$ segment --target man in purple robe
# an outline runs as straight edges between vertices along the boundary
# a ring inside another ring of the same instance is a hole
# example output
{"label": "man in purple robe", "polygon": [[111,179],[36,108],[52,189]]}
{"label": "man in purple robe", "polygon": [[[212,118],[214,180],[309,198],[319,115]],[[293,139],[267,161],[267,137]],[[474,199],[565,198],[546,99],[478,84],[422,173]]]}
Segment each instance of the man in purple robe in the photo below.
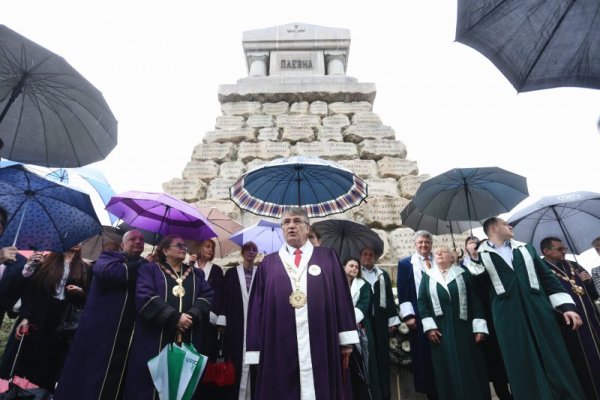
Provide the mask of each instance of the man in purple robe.
{"label": "man in purple robe", "polygon": [[106,251],[101,253],[93,268],[93,278],[82,317],[60,377],[54,398],[58,400],[104,400],[121,398],[130,344],[133,338],[135,317],[135,286],[139,267],[147,262],[144,258],[140,257],[144,247],[143,234],[136,230],[131,230],[124,235],[122,241],[122,252]]}
{"label": "man in purple robe", "polygon": [[347,282],[337,256],[332,249],[321,247],[315,247],[308,241],[309,219],[302,208],[289,208],[282,214],[282,225],[285,243],[278,252],[266,256],[256,272],[249,303],[245,364],[257,365],[257,376],[253,399],[320,400],[334,400],[344,398],[344,387],[349,378],[343,379],[353,344],[359,343],[353,306]]}

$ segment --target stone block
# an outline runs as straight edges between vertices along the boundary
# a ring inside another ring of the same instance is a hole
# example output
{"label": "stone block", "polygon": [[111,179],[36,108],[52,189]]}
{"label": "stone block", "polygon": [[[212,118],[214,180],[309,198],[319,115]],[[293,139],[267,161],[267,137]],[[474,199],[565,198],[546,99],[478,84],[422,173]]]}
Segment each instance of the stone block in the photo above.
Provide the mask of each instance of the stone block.
{"label": "stone block", "polygon": [[353,159],[358,158],[358,153],[355,144],[351,143],[328,142],[314,141],[316,142],[304,143],[297,143],[295,147],[295,154],[305,156],[317,156],[325,159],[336,160]]}
{"label": "stone block", "polygon": [[344,114],[350,116],[356,113],[364,112],[368,112],[372,111],[372,104],[363,100],[358,102],[336,102],[330,103],[328,107],[330,114]]}
{"label": "stone block", "polygon": [[400,197],[397,185],[397,180],[393,178],[373,178],[365,180],[368,185],[368,191],[369,197],[374,196],[385,196]]}
{"label": "stone block", "polygon": [[281,140],[292,143],[301,142],[312,142],[315,138],[315,134],[312,128],[296,128],[292,127],[290,128],[284,128],[282,134]]}
{"label": "stone block", "polygon": [[207,161],[211,160],[218,163],[226,161],[232,161],[233,157],[236,147],[236,145],[232,143],[220,143],[212,142],[214,143],[200,144],[194,147],[192,158],[193,160],[202,161]]}
{"label": "stone block", "polygon": [[365,125],[378,126],[382,125],[381,119],[376,113],[370,112],[356,112],[352,117],[352,124],[359,125]]}
{"label": "stone block", "polygon": [[258,159],[258,158],[248,162],[246,165],[246,172],[249,172],[262,166],[268,163],[268,161],[266,160]]}
{"label": "stone block", "polygon": [[[358,143],[366,139],[379,140],[395,139],[395,132],[390,126],[378,126],[361,124],[359,125],[352,125],[343,130],[344,141],[348,141]],[[322,124],[326,124],[324,120]]]}
{"label": "stone block", "polygon": [[369,196],[366,203],[360,206],[356,214],[360,214],[365,224],[373,228],[388,229],[396,228],[401,226],[401,222],[400,213],[404,207],[408,204],[409,200],[401,197],[381,196]]}
{"label": "stone block", "polygon": [[336,114],[334,115],[329,116],[323,118],[322,121],[323,126],[337,128],[342,128],[346,127],[350,125],[350,121],[348,117],[346,115],[342,114]]}
{"label": "stone block", "polygon": [[300,128],[315,128],[321,126],[321,118],[317,115],[294,115],[284,114],[276,117],[277,126],[285,128],[289,128],[293,127]]}
{"label": "stone block", "polygon": [[239,143],[243,141],[256,141],[255,129],[251,128],[247,127],[248,128],[242,128],[227,130],[221,130],[209,131],[205,133],[203,140],[204,143],[211,143],[215,142],[220,143]]}
{"label": "stone block", "polygon": [[377,261],[377,263],[382,263],[392,261],[393,252],[391,250],[388,234],[385,230],[379,229],[372,229],[372,231],[376,233],[381,239],[383,243],[383,252]]}
{"label": "stone block", "polygon": [[163,183],[163,190],[164,192],[184,201],[193,202],[205,197],[206,193],[206,184],[200,180],[187,180],[175,178],[170,181]]}
{"label": "stone block", "polygon": [[291,105],[290,109],[289,114],[308,114],[309,110],[309,103],[305,101],[301,102],[296,102]]}
{"label": "stone block", "polygon": [[398,179],[403,176],[412,175],[417,175],[419,170],[416,161],[391,157],[383,157],[381,160],[377,161],[377,164],[379,171],[380,176],[386,178],[388,177]]}
{"label": "stone block", "polygon": [[[338,163],[348,169],[361,178],[377,178],[378,174],[376,162],[373,160],[367,160],[356,159],[352,160],[339,160]],[[370,193],[370,187],[369,189],[369,195]]]}
{"label": "stone block", "polygon": [[277,142],[263,141],[265,142],[253,143],[244,142],[239,145],[238,154],[238,159],[245,163],[257,158],[265,160],[270,160],[281,157],[287,157],[291,155],[291,147],[289,143],[283,142]]}
{"label": "stone block", "polygon": [[235,115],[240,116],[247,117],[252,114],[261,114],[261,103],[256,101],[240,101],[238,102],[229,102],[221,104],[221,110],[224,115]]}
{"label": "stone block", "polygon": [[220,165],[219,177],[222,178],[237,179],[246,172],[246,166],[240,161],[235,161],[233,162],[225,162]]}
{"label": "stone block", "polygon": [[416,193],[421,183],[431,177],[428,174],[418,175],[419,176],[411,175],[404,176],[400,178],[399,186],[400,192],[403,197],[412,198]]}
{"label": "stone block", "polygon": [[255,114],[249,116],[246,122],[247,127],[256,128],[273,127],[274,125],[274,120],[272,116],[268,115],[261,115]]}
{"label": "stone block", "polygon": [[220,115],[222,116],[217,116],[215,126],[216,129],[231,130],[238,129],[244,127],[245,121],[244,117],[240,116],[230,115]]}
{"label": "stone block", "polygon": [[206,198],[193,204],[197,207],[214,207],[229,217],[237,221],[241,220],[241,212],[240,208],[236,205],[231,200],[211,198]]}
{"label": "stone block", "polygon": [[328,107],[326,102],[320,101],[315,101],[310,104],[309,113],[318,115],[322,117],[328,115]]}
{"label": "stone block", "polygon": [[222,199],[229,199],[230,195],[229,188],[235,183],[236,179],[218,178],[211,181],[208,186],[206,198]]}
{"label": "stone block", "polygon": [[258,139],[258,140],[263,141],[279,141],[279,128],[263,128],[259,130]]}
{"label": "stone block", "polygon": [[262,110],[263,114],[274,116],[275,116],[288,113],[290,108],[289,103],[282,101],[275,103],[263,103]]}
{"label": "stone block", "polygon": [[212,161],[204,161],[200,162],[196,161],[188,162],[182,173],[182,177],[186,180],[191,181],[201,180],[207,182],[217,177],[219,172],[219,165]]}
{"label": "stone block", "polygon": [[455,245],[457,249],[461,249],[466,239],[470,235],[467,233],[455,233],[453,241],[451,234],[437,235],[433,235],[433,249],[440,246],[446,246],[453,250]]}
{"label": "stone block", "polygon": [[399,228],[394,230],[389,233],[390,244],[392,244],[395,256],[398,260],[405,257],[410,256],[415,252],[414,240],[414,236],[415,232],[409,228]]}
{"label": "stone block", "polygon": [[317,128],[317,139],[321,141],[328,141],[343,142],[343,136],[340,128],[326,127],[322,126]]}
{"label": "stone block", "polygon": [[383,140],[365,140],[358,144],[358,150],[362,159],[368,159],[379,160],[386,156],[402,158],[406,158],[406,147],[401,141]]}

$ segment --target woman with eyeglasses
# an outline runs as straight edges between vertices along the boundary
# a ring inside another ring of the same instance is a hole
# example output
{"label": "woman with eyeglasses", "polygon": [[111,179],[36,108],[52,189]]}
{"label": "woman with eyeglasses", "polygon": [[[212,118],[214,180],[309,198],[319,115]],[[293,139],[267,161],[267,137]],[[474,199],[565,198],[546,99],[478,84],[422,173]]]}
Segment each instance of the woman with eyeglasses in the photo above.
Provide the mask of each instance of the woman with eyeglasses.
{"label": "woman with eyeglasses", "polygon": [[236,372],[236,381],[226,399],[250,399],[252,385],[249,366],[243,363],[243,356],[245,352],[245,335],[247,320],[248,304],[254,276],[257,268],[254,263],[258,253],[256,243],[248,242],[241,247],[242,264],[228,270],[225,275],[223,291],[229,295],[223,299],[223,312],[224,318],[223,323],[226,328],[224,335],[224,354],[225,358],[232,361]]}
{"label": "woman with eyeglasses", "polygon": [[209,323],[209,313],[213,295],[213,291],[206,281],[203,272],[184,263],[186,256],[186,247],[182,238],[175,235],[169,235],[160,241],[155,251],[158,261],[142,265],[139,269],[136,286],[136,316],[135,330],[125,382],[124,398],[129,400],[158,398],[146,363],[158,354],[167,344],[174,342],[192,343],[198,350],[202,341],[202,326]]}

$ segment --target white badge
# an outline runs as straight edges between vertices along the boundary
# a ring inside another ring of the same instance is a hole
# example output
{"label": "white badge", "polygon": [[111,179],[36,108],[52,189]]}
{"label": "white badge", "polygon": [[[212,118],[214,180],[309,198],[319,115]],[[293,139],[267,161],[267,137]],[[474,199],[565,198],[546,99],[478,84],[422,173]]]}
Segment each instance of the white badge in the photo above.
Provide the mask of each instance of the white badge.
{"label": "white badge", "polygon": [[321,268],[317,265],[311,265],[308,269],[308,271],[311,275],[316,276],[320,275],[321,273]]}

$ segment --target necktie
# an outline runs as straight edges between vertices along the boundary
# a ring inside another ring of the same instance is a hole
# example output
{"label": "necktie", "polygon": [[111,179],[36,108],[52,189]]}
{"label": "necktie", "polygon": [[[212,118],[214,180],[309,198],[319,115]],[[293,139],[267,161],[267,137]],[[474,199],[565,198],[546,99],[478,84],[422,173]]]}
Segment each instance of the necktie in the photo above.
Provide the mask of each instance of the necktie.
{"label": "necktie", "polygon": [[431,263],[429,259],[430,258],[425,258],[424,261],[426,266],[426,270],[432,269],[431,268]]}
{"label": "necktie", "polygon": [[296,267],[299,267],[300,262],[301,258],[302,251],[300,249],[296,249],[294,252],[295,257],[294,262]]}

